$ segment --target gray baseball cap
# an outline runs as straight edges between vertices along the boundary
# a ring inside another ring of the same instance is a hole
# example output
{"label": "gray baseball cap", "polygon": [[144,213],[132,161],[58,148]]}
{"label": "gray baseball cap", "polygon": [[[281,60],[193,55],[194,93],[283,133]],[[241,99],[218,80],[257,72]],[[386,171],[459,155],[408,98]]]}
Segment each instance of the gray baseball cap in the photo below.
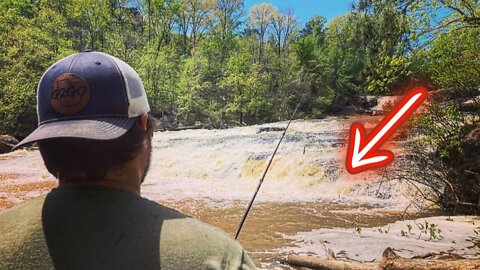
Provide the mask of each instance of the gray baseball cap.
{"label": "gray baseball cap", "polygon": [[14,148],[45,139],[58,138],[81,138],[97,140],[108,140],[115,139],[123,135],[133,126],[138,116],[150,111],[146,93],[140,78],[133,68],[120,59],[101,52],[84,51],[64,58],[51,66],[43,75],[38,85],[37,96],[38,127]]}

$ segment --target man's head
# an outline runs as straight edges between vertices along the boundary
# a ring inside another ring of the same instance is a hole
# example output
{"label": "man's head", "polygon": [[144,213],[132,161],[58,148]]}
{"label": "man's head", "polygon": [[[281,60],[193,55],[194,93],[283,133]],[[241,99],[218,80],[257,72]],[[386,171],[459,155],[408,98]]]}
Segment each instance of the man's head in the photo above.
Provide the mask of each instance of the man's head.
{"label": "man's head", "polygon": [[143,85],[138,75],[129,65],[117,58],[100,52],[83,52],[66,57],[53,65],[42,76],[37,89],[37,108],[39,123],[37,129],[15,147],[38,141],[41,153],[48,171],[62,181],[71,181],[78,178],[91,181],[99,181],[104,179],[109,171],[133,163],[142,171],[142,182],[148,168],[151,147],[150,142],[153,132],[153,119],[147,115],[150,109]]}
{"label": "man's head", "polygon": [[136,169],[141,171],[140,183],[142,183],[149,169],[151,152],[151,140],[153,133],[155,120],[150,116],[144,115],[139,117],[137,122],[123,135],[116,139],[103,141],[77,138],[60,138],[43,140],[38,142],[39,149],[46,167],[49,172],[60,180],[63,184],[84,181],[101,181],[107,176],[108,170],[123,170],[126,163],[136,159],[141,159]]}

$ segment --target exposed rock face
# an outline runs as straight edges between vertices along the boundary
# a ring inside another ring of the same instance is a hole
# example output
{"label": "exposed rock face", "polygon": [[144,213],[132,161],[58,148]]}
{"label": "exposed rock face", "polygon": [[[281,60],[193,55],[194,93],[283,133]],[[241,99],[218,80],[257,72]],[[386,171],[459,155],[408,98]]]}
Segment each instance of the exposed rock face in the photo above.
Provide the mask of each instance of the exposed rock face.
{"label": "exposed rock face", "polygon": [[19,143],[17,139],[10,135],[0,135],[0,154],[6,153],[10,152],[15,145]]}

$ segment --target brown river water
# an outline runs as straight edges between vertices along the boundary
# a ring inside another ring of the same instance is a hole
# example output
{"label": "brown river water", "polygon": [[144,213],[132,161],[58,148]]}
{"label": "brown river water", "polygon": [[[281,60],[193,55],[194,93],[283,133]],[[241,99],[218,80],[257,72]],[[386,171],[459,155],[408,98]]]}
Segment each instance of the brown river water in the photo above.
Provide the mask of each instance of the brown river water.
{"label": "brown river water", "polygon": [[[433,248],[439,252],[449,250],[450,246],[441,241],[433,241],[419,237],[420,244],[413,239],[398,238],[403,224],[396,221],[404,220],[408,221],[442,214],[437,211],[425,210],[418,212],[419,207],[409,207],[411,188],[404,182],[384,182],[380,174],[372,172],[353,177],[345,172],[343,161],[346,140],[345,135],[351,121],[340,118],[328,118],[321,120],[298,120],[293,122],[282,144],[238,239],[259,267],[270,269],[291,269],[277,259],[291,252],[316,255],[324,258],[326,248],[332,248],[339,258],[363,261],[380,259],[381,251],[372,251],[377,245],[379,250],[393,241],[400,239],[402,244],[396,249],[408,255],[422,253]],[[259,132],[260,127],[284,127],[286,122],[259,125],[223,130],[190,130],[175,132],[157,132],[154,137],[152,162],[150,172],[142,188],[142,194],[146,197],[221,228],[233,236],[267,162],[282,132]],[[38,151],[21,150],[0,156],[0,212],[49,190],[57,184],[44,168]],[[477,220],[467,222],[473,227],[460,227],[464,230],[472,230],[466,234],[452,236],[445,234],[444,238],[464,244],[453,247],[464,255],[475,256],[479,251],[471,246]],[[451,223],[452,235],[459,225]],[[355,243],[366,245],[353,250]],[[459,224],[467,224],[465,220],[458,220]],[[365,123],[376,120],[360,119]],[[440,224],[445,218],[439,218],[436,222]],[[386,239],[384,231],[391,231]]]}

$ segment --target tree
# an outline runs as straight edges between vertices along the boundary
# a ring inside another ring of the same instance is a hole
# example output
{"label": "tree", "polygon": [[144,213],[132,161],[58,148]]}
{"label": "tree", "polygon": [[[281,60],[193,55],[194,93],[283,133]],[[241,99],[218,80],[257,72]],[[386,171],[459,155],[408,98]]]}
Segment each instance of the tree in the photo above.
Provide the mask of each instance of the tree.
{"label": "tree", "polygon": [[[192,49],[196,48],[199,42],[207,30],[212,26],[213,18],[213,11],[215,2],[211,0],[184,0],[181,6],[181,9],[179,13],[179,24],[183,37],[184,45],[186,52],[190,53]],[[190,41],[190,44],[187,42]]]}
{"label": "tree", "polygon": [[296,41],[294,45],[294,51],[297,57],[300,62],[300,67],[303,69],[311,68],[314,63],[316,58],[315,54],[325,45],[325,35],[326,18],[318,15],[315,15],[307,22],[305,26],[300,32],[300,37]]}
{"label": "tree", "polygon": [[303,36],[308,36],[312,35],[316,37],[317,39],[317,45],[319,45],[323,43],[325,34],[324,35],[325,26],[327,22],[326,18],[319,15],[314,15],[306,24],[304,28],[302,29],[301,34]]}
{"label": "tree", "polygon": [[[480,17],[478,10],[480,7],[480,3],[475,0],[416,0],[412,1],[407,1],[408,5],[405,5],[405,8],[409,13],[413,23],[415,23],[418,41],[419,44],[428,44],[434,40],[437,37],[452,29],[471,28],[476,28],[480,27]],[[443,16],[438,16],[440,12]]]}
{"label": "tree", "polygon": [[105,34],[108,33],[110,19],[109,6],[106,1],[86,0],[70,0],[67,5],[67,12],[69,17],[74,22],[73,24],[78,29],[79,51],[88,48],[92,50],[98,50],[103,51],[106,47],[106,38]]}
{"label": "tree", "polygon": [[133,64],[142,79],[145,88],[148,95],[153,114],[156,116],[162,116],[166,113],[177,113],[177,107],[179,95],[177,85],[180,75],[181,60],[177,56],[177,51],[171,47],[162,47],[160,52],[156,51],[156,43],[151,41],[143,50],[143,52],[138,61]]}
{"label": "tree", "polygon": [[235,44],[234,39],[237,31],[241,25],[241,19],[244,14],[243,7],[243,1],[239,0],[217,0],[215,6],[214,13],[216,20],[216,24],[213,30],[214,34],[218,39],[221,46],[220,53],[221,51],[221,60],[222,62],[228,57],[228,52],[232,49]]}
{"label": "tree", "polygon": [[141,30],[142,28],[142,18],[139,6],[135,6],[128,0],[124,0],[122,1],[110,1],[110,16],[109,31],[106,35],[107,41],[107,47],[106,52],[118,56],[128,63],[136,59],[135,50],[143,45],[143,39]]}
{"label": "tree", "polygon": [[297,29],[298,19],[294,15],[292,10],[288,10],[284,13],[274,10],[271,20],[272,35],[273,35],[277,48],[277,52],[279,56],[286,50],[291,41],[293,36]]}
{"label": "tree", "polygon": [[244,124],[245,120],[255,118],[260,114],[268,110],[269,102],[267,98],[268,84],[268,74],[261,71],[261,67],[257,64],[252,62],[248,50],[243,49],[228,59],[224,76],[220,82],[220,87],[229,89],[230,93],[229,101],[226,107],[226,113],[234,113],[238,115],[238,123]]}
{"label": "tree", "polygon": [[162,46],[171,44],[172,39],[172,31],[174,28],[177,16],[180,11],[180,4],[178,0],[142,0],[141,5],[141,9],[146,30],[147,30],[147,41],[151,43],[154,38],[158,52]]}
{"label": "tree", "polygon": [[275,9],[271,4],[267,3],[263,3],[261,4],[252,6],[250,10],[248,19],[250,27],[255,30],[258,35],[259,49],[258,58],[258,62],[261,63],[263,62],[264,49],[265,39],[267,35],[267,31],[271,22],[272,17],[275,11]]}
{"label": "tree", "polygon": [[407,0],[386,1],[384,0],[361,0],[355,7],[351,17],[353,28],[356,34],[354,38],[359,47],[365,50],[364,66],[361,72],[365,77],[364,84],[359,86],[370,92],[377,93],[389,93],[398,88],[399,84],[410,75],[409,70],[410,63],[406,55],[411,41],[410,30],[410,25],[405,7]]}

